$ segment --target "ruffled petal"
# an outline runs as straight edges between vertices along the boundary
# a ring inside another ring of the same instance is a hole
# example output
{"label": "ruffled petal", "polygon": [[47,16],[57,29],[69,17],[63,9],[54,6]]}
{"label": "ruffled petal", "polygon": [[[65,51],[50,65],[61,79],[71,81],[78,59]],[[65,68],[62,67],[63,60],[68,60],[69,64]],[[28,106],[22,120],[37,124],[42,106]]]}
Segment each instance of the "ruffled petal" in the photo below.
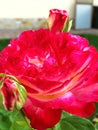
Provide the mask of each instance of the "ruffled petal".
{"label": "ruffled petal", "polygon": [[34,106],[33,102],[29,99],[28,99],[26,103],[26,105],[25,103],[23,110],[24,108],[25,113],[30,120],[30,123],[32,127],[37,129],[38,130],[46,130],[44,129],[52,127],[60,120],[61,114],[61,110],[59,109],[55,109],[49,108],[43,109],[39,107]]}
{"label": "ruffled petal", "polygon": [[76,101],[75,100],[72,104],[65,106],[65,109],[64,110],[72,114],[74,114],[81,117],[90,117],[94,112],[96,108],[96,107],[94,103],[87,103]]}
{"label": "ruffled petal", "polygon": [[31,98],[32,102],[37,106],[42,108],[42,109],[44,108],[49,109],[47,108],[60,109],[65,110],[65,111],[70,113],[73,114],[74,114],[78,116],[84,117],[88,117],[92,115],[95,109],[95,105],[91,102],[92,103],[88,103],[83,101],[79,101],[72,92],[67,92],[66,94],[60,97],[53,100],[47,102],[39,101],[33,98]]}
{"label": "ruffled petal", "polygon": [[92,85],[83,89],[84,88],[78,89],[73,90],[73,92],[76,98],[80,101],[85,102],[89,102],[87,103],[92,102],[98,102],[98,83],[94,84],[92,84]]}

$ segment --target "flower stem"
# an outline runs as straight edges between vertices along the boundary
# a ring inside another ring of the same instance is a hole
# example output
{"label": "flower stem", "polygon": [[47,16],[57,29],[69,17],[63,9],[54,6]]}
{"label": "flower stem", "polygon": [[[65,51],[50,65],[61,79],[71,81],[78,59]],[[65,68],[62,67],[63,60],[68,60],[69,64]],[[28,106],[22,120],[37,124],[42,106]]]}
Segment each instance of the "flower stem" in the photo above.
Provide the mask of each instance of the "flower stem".
{"label": "flower stem", "polygon": [[21,108],[20,112],[23,118],[30,130],[34,130],[35,129],[31,128],[30,124],[26,116],[25,115],[23,110]]}

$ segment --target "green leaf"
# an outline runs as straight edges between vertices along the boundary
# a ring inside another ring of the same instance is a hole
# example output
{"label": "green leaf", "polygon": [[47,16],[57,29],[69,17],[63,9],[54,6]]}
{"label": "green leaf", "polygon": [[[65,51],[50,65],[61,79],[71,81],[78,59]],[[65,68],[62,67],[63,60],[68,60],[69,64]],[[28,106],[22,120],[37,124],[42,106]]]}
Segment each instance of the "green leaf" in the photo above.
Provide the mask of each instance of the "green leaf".
{"label": "green leaf", "polygon": [[54,130],[95,130],[94,126],[93,125],[88,119],[82,118],[75,116],[69,114],[68,116],[68,113],[64,113],[63,111],[63,116],[61,120],[54,128]]}
{"label": "green leaf", "polygon": [[0,130],[9,130],[11,125],[11,122],[9,118],[9,112],[8,112],[4,110],[0,109]]}
{"label": "green leaf", "polygon": [[73,115],[67,112],[63,111],[62,110],[62,115],[61,119],[65,119],[64,118],[72,116]]}
{"label": "green leaf", "polygon": [[19,111],[10,112],[2,109],[0,107],[0,130],[23,130],[21,129],[26,130],[30,130],[30,129],[27,125],[24,119],[20,113]]}
{"label": "green leaf", "polygon": [[26,122],[22,121],[16,121],[17,124],[21,126],[25,126],[26,124]]}
{"label": "green leaf", "polygon": [[95,130],[98,130],[98,123],[96,123],[95,128]]}
{"label": "green leaf", "polygon": [[69,122],[62,120],[61,119],[60,123],[59,123],[55,126],[54,130],[76,130],[73,125],[72,126]]}

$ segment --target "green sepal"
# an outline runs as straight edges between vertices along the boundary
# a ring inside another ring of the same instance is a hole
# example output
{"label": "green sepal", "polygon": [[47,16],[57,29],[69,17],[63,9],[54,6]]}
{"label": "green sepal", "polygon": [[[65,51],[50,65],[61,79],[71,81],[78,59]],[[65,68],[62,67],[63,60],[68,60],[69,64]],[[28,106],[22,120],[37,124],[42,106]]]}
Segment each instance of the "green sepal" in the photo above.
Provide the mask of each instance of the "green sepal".
{"label": "green sepal", "polygon": [[19,100],[16,100],[16,108],[19,110],[22,108],[25,102],[27,97],[27,93],[25,89],[21,84],[17,83],[16,82],[19,94],[18,97]]}
{"label": "green sepal", "polygon": [[72,20],[71,20],[68,18],[64,25],[62,32],[69,32],[72,26]]}
{"label": "green sepal", "polygon": [[1,73],[0,72],[0,77],[2,77],[0,81],[0,90],[3,86],[3,82],[5,78],[5,74]]}
{"label": "green sepal", "polygon": [[3,80],[1,78],[0,83],[0,90],[3,86]]}

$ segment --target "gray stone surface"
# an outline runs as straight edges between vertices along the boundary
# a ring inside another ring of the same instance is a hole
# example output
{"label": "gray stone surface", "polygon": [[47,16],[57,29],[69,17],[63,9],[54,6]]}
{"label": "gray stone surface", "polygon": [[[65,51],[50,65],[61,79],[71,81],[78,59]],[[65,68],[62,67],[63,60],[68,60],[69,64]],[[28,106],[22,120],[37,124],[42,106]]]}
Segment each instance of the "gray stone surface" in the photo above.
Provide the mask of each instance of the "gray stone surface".
{"label": "gray stone surface", "polygon": [[10,19],[6,18],[2,18],[1,20],[0,18],[0,29],[22,29],[27,28],[25,29],[30,28],[36,28],[34,29],[41,27],[46,27],[47,25],[47,19],[41,18],[35,18],[31,19],[23,18],[25,19],[21,18],[23,19],[19,18]]}
{"label": "gray stone surface", "polygon": [[[18,18],[12,19],[8,19],[4,18],[6,19],[2,18],[4,19],[0,19],[0,39],[5,38],[14,38],[18,37],[19,34],[23,31],[30,29],[36,29],[44,27],[47,28],[47,19],[42,18],[34,19],[35,18],[31,19],[23,18],[25,19]],[[71,32],[75,34],[88,33],[98,35],[98,29],[86,29],[76,30],[72,29]]]}
{"label": "gray stone surface", "polygon": [[[14,38],[18,37],[18,35],[22,32],[26,30],[29,30],[27,29],[21,28],[23,29],[0,29],[0,39],[7,38]],[[76,34],[80,34],[85,33],[98,35],[98,29],[87,29],[77,30],[73,30],[73,29],[69,32]],[[30,28],[29,27],[29,29],[30,29]],[[32,29],[32,28],[31,27],[31,29]]]}

